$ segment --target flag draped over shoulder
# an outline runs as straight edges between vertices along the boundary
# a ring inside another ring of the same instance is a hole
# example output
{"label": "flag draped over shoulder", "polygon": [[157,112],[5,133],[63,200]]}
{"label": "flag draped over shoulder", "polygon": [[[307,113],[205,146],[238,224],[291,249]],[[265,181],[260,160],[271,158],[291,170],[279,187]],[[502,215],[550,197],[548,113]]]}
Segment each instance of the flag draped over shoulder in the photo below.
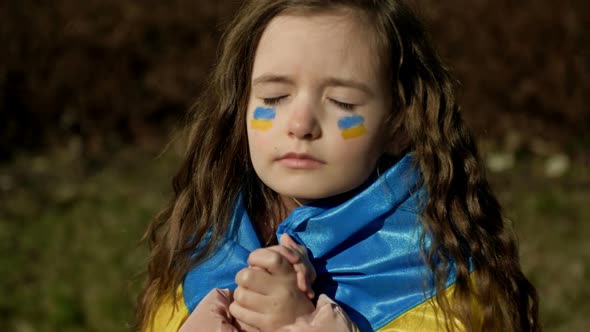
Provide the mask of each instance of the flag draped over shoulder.
{"label": "flag draped over shoulder", "polygon": [[[434,295],[432,283],[420,252],[420,237],[422,229],[419,219],[421,202],[426,194],[420,186],[420,174],[413,162],[411,155],[407,155],[374,181],[359,189],[358,193],[346,202],[334,206],[325,200],[297,208],[278,226],[277,237],[286,233],[309,250],[311,261],[318,275],[313,287],[317,294],[325,294],[336,301],[347,313],[361,331],[374,331],[386,325]],[[247,265],[246,261],[249,253],[261,246],[240,197],[235,204],[230,231],[226,240],[213,256],[187,274],[183,284],[185,305],[191,312],[205,295],[214,288],[237,288],[234,280],[236,273]],[[455,275],[450,273],[448,285],[454,283]]]}

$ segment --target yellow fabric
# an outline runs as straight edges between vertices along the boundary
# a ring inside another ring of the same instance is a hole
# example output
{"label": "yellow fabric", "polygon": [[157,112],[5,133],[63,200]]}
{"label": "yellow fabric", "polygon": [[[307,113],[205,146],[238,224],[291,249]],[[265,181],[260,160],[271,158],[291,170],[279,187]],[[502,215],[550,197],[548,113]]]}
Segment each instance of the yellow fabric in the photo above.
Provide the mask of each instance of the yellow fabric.
{"label": "yellow fabric", "polygon": [[[441,318],[442,313],[434,299],[430,299],[406,312],[383,327],[377,330],[377,332],[391,332],[430,331],[442,332],[445,331],[445,325]],[[177,302],[175,307],[171,296],[167,297],[158,308],[153,320],[148,326],[145,332],[177,332],[188,317],[189,313],[184,301],[182,290],[182,286],[179,286],[177,293]],[[454,285],[445,290],[451,300],[454,288]],[[474,298],[472,302],[472,307],[477,311],[477,303]],[[463,325],[456,321],[457,326],[459,327],[458,331],[463,331]],[[471,280],[473,282],[474,276],[472,273]],[[356,326],[355,331],[360,332]],[[438,311],[438,315],[434,314]]]}
{"label": "yellow fabric", "polygon": [[145,332],[177,332],[189,315],[188,309],[185,305],[181,286],[178,287],[177,294],[177,303],[174,305],[172,296],[165,298],[155,313],[154,320],[150,322]]}
{"label": "yellow fabric", "polygon": [[435,313],[434,305],[435,307],[437,303],[433,300],[429,300],[417,306],[403,314],[377,331],[382,332],[423,331],[445,331],[444,323],[441,321],[439,322]]}
{"label": "yellow fabric", "polygon": [[[434,298],[432,298],[406,312],[383,327],[377,330],[377,332],[394,332],[417,331],[446,331],[445,324],[443,320],[443,315]],[[470,306],[475,313],[481,313],[476,299],[472,296]],[[453,299],[454,284],[444,291],[449,300]],[[454,331],[465,331],[464,326],[455,318],[455,323],[458,328]],[[472,323],[475,329],[479,329],[481,322],[473,321]],[[475,282],[475,275],[473,272],[470,277],[471,284]]]}

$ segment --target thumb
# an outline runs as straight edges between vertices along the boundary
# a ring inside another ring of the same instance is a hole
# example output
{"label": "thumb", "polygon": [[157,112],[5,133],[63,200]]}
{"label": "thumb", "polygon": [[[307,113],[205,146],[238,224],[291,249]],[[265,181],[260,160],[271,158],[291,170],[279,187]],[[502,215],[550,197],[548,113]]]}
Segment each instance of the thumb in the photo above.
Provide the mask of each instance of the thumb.
{"label": "thumb", "polygon": [[308,254],[307,250],[304,246],[299,244],[292,239],[287,233],[285,233],[280,236],[279,242],[281,246],[289,248],[296,252],[303,258],[308,259]]}
{"label": "thumb", "polygon": [[280,244],[284,246],[291,247],[292,249],[296,249],[298,245],[287,233],[283,233],[280,238],[279,241]]}

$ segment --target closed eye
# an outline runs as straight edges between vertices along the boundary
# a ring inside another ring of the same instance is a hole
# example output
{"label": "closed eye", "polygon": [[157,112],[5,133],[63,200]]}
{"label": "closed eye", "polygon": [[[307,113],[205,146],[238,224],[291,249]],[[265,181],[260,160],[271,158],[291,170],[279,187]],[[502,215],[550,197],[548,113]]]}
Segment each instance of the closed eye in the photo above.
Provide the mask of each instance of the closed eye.
{"label": "closed eye", "polygon": [[356,105],[339,101],[334,99],[331,99],[329,100],[337,106],[344,110],[350,111],[354,109]]}
{"label": "closed eye", "polygon": [[285,96],[281,96],[270,98],[263,98],[263,101],[265,105],[269,106],[273,106],[279,104],[281,101],[282,100],[287,97],[286,94]]}

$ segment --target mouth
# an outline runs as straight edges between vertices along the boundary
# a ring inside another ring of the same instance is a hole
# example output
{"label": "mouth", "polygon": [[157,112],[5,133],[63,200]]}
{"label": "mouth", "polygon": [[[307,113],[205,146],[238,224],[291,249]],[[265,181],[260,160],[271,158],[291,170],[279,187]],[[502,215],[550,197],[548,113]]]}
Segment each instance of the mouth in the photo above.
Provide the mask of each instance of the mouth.
{"label": "mouth", "polygon": [[287,168],[294,169],[316,169],[320,167],[325,164],[325,162],[311,155],[304,153],[298,153],[290,152],[283,155],[276,160],[281,165]]}

